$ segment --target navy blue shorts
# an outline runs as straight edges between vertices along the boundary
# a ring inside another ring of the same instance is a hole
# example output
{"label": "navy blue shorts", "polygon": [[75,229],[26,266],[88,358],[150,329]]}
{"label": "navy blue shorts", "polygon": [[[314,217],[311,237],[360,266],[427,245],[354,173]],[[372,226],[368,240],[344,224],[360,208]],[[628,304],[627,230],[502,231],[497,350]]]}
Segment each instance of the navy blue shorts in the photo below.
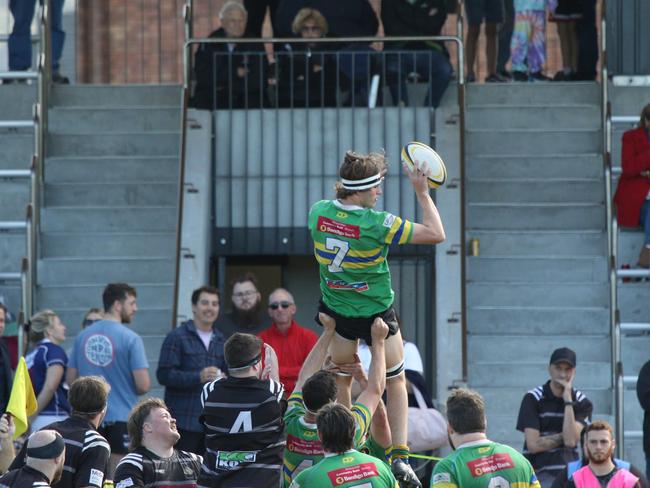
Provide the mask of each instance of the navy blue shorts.
{"label": "navy blue shorts", "polygon": [[504,22],[504,5],[503,0],[465,0],[465,9],[468,25],[480,25],[483,21],[498,24]]}

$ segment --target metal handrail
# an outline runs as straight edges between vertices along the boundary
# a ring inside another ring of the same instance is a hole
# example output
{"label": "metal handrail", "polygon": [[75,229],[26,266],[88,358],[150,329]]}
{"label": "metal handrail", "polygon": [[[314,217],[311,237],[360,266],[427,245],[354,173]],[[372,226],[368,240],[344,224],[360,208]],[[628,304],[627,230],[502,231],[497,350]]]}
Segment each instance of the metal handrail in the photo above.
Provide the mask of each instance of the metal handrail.
{"label": "metal handrail", "polygon": [[[181,236],[183,220],[185,159],[185,143],[191,79],[191,49],[194,44],[221,44],[233,42],[233,39],[219,38],[193,38],[193,0],[186,0],[183,9],[185,39],[183,53],[183,86],[181,120],[181,140],[177,216],[174,291],[172,307],[172,328],[176,324],[178,305],[178,295],[180,275],[181,243]],[[241,38],[236,40],[237,44],[282,43],[329,43],[333,41],[345,43],[369,43],[395,41],[400,42],[436,41],[457,43],[459,125],[461,146],[460,151],[460,181],[464,181],[465,167],[464,135],[465,123],[465,92],[464,49],[461,12],[463,1],[459,0],[459,9],[456,36],[440,36],[350,37],[313,39],[291,38]],[[464,262],[465,238],[464,185],[461,183],[461,248],[463,259],[461,259],[461,301],[463,330],[466,330],[465,266]],[[467,377],[467,367],[466,340],[463,333],[462,357],[463,378]]]}
{"label": "metal handrail", "polygon": [[14,170],[8,169],[10,170],[0,170],[0,178],[5,179],[18,179],[29,178],[31,175],[31,170]]}
{"label": "metal handrail", "polygon": [[4,120],[0,122],[0,128],[16,129],[21,128],[34,128],[35,124],[34,120]]}
{"label": "metal handrail", "polygon": [[0,73],[0,79],[25,79],[23,80],[32,79],[38,79],[38,72],[34,71],[5,71]]}
{"label": "metal handrail", "polygon": [[650,323],[620,323],[620,328],[622,333],[633,332],[646,332],[650,331]]}

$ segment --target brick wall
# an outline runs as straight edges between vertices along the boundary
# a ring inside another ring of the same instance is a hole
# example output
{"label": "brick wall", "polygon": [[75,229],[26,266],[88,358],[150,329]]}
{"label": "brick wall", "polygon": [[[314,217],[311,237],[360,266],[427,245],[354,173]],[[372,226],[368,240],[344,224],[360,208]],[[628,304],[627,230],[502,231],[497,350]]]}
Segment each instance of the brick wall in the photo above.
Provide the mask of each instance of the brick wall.
{"label": "brick wall", "polygon": [[[182,16],[183,0],[78,0],[77,13],[77,79],[81,83],[176,83],[182,80],[182,50],[184,31]],[[218,13],[225,0],[194,0],[195,7],[194,20],[194,37],[203,37],[219,26]],[[553,75],[562,65],[556,28],[554,24],[547,24],[547,73]],[[485,61],[482,37],[479,48],[479,80],[485,76]],[[456,15],[450,15],[443,30],[444,34],[456,34]],[[271,36],[272,32],[267,19],[264,31],[264,36]],[[380,0],[370,0],[378,13]],[[455,65],[455,56],[452,48],[452,60]]]}

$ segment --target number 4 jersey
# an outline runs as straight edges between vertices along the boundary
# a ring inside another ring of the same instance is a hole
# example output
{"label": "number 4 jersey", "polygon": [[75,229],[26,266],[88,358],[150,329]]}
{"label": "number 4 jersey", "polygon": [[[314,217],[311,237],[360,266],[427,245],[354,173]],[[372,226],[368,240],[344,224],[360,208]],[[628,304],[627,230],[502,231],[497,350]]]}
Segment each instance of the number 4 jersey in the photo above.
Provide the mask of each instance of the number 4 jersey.
{"label": "number 4 jersey", "polygon": [[410,242],[413,230],[413,223],[392,214],[358,206],[345,205],[336,200],[322,200],[313,205],[309,214],[308,224],[314,243],[314,253],[320,269],[320,286],[324,304],[341,315],[349,317],[369,317],[387,310],[393,303],[394,293],[391,287],[391,278],[387,260],[388,246],[392,244],[406,244]]}

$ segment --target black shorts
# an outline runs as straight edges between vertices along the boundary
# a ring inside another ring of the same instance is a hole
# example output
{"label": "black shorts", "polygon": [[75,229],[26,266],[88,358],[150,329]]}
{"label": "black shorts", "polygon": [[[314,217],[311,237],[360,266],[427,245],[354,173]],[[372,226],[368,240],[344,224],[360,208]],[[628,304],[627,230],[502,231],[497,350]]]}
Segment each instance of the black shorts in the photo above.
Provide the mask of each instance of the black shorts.
{"label": "black shorts", "polygon": [[127,454],[129,451],[129,446],[130,442],[128,434],[126,422],[114,421],[116,422],[106,422],[98,429],[99,433],[105,437],[111,448],[111,452],[117,454]]}
{"label": "black shorts", "polygon": [[[319,302],[318,312],[327,314],[335,319],[336,323],[336,333],[346,339],[353,341],[359,339],[364,340],[369,346],[372,344],[371,333],[371,327],[376,317],[381,317],[389,327],[389,332],[387,337],[394,335],[399,331],[399,326],[396,313],[393,306],[384,311],[373,315],[369,317],[348,317],[340,315],[326,306],[321,299]],[[315,319],[317,324],[322,326],[317,313]]]}

